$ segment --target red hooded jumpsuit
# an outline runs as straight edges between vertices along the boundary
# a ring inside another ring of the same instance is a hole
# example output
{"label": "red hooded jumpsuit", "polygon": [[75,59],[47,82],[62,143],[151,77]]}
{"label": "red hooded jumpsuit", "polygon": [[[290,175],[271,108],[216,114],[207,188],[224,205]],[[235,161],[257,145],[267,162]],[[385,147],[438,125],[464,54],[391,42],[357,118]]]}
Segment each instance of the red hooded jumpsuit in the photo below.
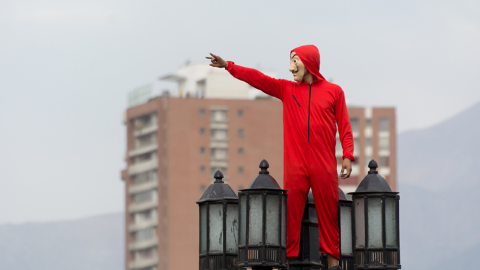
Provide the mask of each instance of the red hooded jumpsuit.
{"label": "red hooded jumpsuit", "polygon": [[335,151],[337,124],[343,149],[343,157],[354,161],[353,152],[354,146],[351,128],[343,90],[337,85],[327,82],[319,72],[320,62],[320,56],[317,47],[313,45],[307,45],[293,49],[305,66],[317,79],[310,85],[305,82],[294,82],[282,79],[274,79],[256,70],[239,66],[229,60],[227,69],[233,76],[270,95],[280,99],[283,103],[284,147],[284,189],[288,190],[287,213],[287,257],[292,258],[298,257],[299,249],[301,221],[307,196],[311,187],[318,217],[319,231],[320,252],[329,254],[339,259],[339,230],[337,220],[338,190],[338,178]]}

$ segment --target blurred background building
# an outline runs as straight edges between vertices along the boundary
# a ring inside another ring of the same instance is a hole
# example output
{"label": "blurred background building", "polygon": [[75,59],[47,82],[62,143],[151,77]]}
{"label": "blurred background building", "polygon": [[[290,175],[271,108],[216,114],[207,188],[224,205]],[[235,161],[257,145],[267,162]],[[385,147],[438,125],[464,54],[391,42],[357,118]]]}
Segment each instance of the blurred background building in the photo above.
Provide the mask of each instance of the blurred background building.
{"label": "blurred background building", "polygon": [[[158,96],[152,96],[151,86],[142,87],[129,94],[129,107],[125,115],[127,138],[126,169],[122,171],[122,178],[125,182],[125,240],[126,270],[173,270],[196,269],[199,262],[195,259],[198,254],[198,209],[195,203],[212,182],[214,172],[219,169],[224,173],[226,182],[234,189],[244,189],[258,173],[258,165],[262,159],[268,160],[271,166],[270,171],[279,183],[283,184],[283,140],[282,103],[235,79],[225,70],[212,68],[205,64],[193,64],[181,68],[178,72],[160,77],[161,80],[171,80],[178,83],[178,95],[174,97],[166,92]],[[395,108],[371,108],[349,107],[355,147],[354,154],[357,160],[353,165],[352,176],[346,180],[339,179],[339,184],[346,193],[354,190],[365,174],[368,161],[372,158],[378,160],[380,173],[386,178],[392,188],[396,189],[396,147]],[[342,151],[337,134],[336,153],[340,172]]]}

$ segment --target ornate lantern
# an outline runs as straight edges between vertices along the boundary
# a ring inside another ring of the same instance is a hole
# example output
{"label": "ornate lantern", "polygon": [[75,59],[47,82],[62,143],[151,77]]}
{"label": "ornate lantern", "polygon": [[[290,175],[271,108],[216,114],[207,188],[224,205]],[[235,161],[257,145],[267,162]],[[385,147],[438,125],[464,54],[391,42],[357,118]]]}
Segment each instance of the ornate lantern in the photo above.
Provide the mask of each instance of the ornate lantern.
{"label": "ornate lantern", "polygon": [[347,199],[343,191],[339,188],[338,219],[340,239],[340,259],[339,264],[343,270],[353,270],[354,263],[353,262],[353,256],[352,217],[352,201],[348,200]]}
{"label": "ornate lantern", "polygon": [[229,185],[223,182],[223,175],[219,170],[214,174],[215,182],[211,184],[197,203],[200,209],[200,239],[199,270],[228,270],[226,269],[236,270],[238,248],[237,238],[238,240],[238,198],[236,194]]}
{"label": "ornate lantern", "polygon": [[300,246],[298,258],[295,260],[290,261],[289,268],[291,270],[324,270],[324,264],[322,264],[322,257],[327,257],[322,255],[319,250],[319,237],[318,220],[312,192],[310,191],[307,198],[301,223],[300,242]]}
{"label": "ornate lantern", "polygon": [[261,168],[259,174],[250,184],[246,189],[239,191],[239,197],[240,201],[239,210],[239,222],[238,267],[257,269],[263,269],[282,268],[286,267],[286,207],[287,197],[286,190],[281,189],[276,180],[269,174],[268,169],[269,165],[266,160],[262,160],[259,167]]}
{"label": "ornate lantern", "polygon": [[377,173],[376,169],[379,165],[372,159],[368,165],[370,169],[367,176],[362,181],[355,192],[350,193],[353,197],[354,237],[354,248],[356,269],[400,269],[399,220],[399,197],[398,192],[393,192],[384,178]]}

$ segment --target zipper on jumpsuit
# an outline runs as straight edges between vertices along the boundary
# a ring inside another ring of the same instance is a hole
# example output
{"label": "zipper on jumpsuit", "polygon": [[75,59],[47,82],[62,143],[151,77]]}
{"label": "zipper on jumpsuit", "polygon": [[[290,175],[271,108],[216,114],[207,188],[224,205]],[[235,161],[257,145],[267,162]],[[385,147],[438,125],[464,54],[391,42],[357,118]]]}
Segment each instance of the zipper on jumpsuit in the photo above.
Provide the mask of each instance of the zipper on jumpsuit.
{"label": "zipper on jumpsuit", "polygon": [[310,120],[310,109],[311,93],[311,84],[309,84],[309,96],[308,111],[308,123],[307,127],[308,125],[307,130],[308,142],[309,144],[309,136],[310,132],[309,134]]}

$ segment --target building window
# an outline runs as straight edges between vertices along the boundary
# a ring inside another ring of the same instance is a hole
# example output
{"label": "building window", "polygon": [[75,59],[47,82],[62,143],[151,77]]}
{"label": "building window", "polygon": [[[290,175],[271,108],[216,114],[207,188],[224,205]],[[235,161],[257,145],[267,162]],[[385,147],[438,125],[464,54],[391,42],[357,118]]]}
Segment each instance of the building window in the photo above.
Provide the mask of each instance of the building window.
{"label": "building window", "polygon": [[135,148],[137,149],[139,148],[151,146],[151,145],[156,144],[156,133],[152,133],[154,134],[150,134],[138,137],[135,140]]}
{"label": "building window", "polygon": [[238,173],[241,174],[243,174],[244,170],[243,167],[239,167],[238,169]]}
{"label": "building window", "polygon": [[135,237],[136,241],[144,241],[150,239],[152,239],[154,235],[154,229],[152,228],[148,228],[146,229],[140,230],[136,232],[136,236]]}
{"label": "building window", "polygon": [[202,117],[205,116],[205,108],[204,110],[203,108],[199,110],[200,117],[201,115]]}
{"label": "building window", "polygon": [[204,185],[200,185],[200,192],[204,192],[206,190],[206,186]]}
{"label": "building window", "polygon": [[201,166],[200,168],[200,172],[203,173],[205,172],[205,166]]}
{"label": "building window", "polygon": [[132,178],[133,184],[134,185],[138,185],[153,181],[157,181],[157,171],[155,170],[146,172],[136,175]]}
{"label": "building window", "polygon": [[379,140],[379,146],[380,150],[389,150],[389,138],[387,137],[381,137]]}
{"label": "building window", "polygon": [[243,110],[241,109],[239,110],[238,111],[238,116],[241,117],[243,116]]}
{"label": "building window", "polygon": [[240,137],[244,137],[244,130],[243,129],[239,129],[238,132],[238,136]]}
{"label": "building window", "polygon": [[366,128],[370,128],[371,126],[371,119],[369,118],[367,119],[366,120]]}
{"label": "building window", "polygon": [[372,160],[372,157],[370,156],[366,156],[366,164],[368,167],[368,163]]}
{"label": "building window", "polygon": [[366,147],[370,147],[371,145],[371,138],[366,138]]}
{"label": "building window", "polygon": [[244,188],[244,186],[243,185],[239,185],[238,190],[243,190]]}
{"label": "building window", "polygon": [[136,164],[146,162],[151,160],[155,158],[156,157],[156,153],[152,152],[153,153],[149,153],[143,154],[133,158],[133,164]]}
{"label": "building window", "polygon": [[156,190],[147,190],[149,191],[144,191],[133,195],[133,201],[136,203],[142,203],[156,200]]}
{"label": "building window", "polygon": [[238,153],[239,155],[243,155],[244,151],[243,148],[239,147],[241,148],[238,148]]}
{"label": "building window", "polygon": [[155,125],[157,120],[156,114],[148,114],[150,115],[145,115],[141,117],[137,118],[133,120],[134,128],[136,131]]}
{"label": "building window", "polygon": [[222,129],[213,129],[211,130],[212,134],[212,139],[225,140],[226,138],[226,130]]}
{"label": "building window", "polygon": [[389,131],[389,119],[387,118],[380,118],[379,123],[379,130],[382,131]]}
{"label": "building window", "polygon": [[205,153],[205,147],[200,147],[200,153],[203,154]]}
{"label": "building window", "polygon": [[212,153],[212,159],[226,159],[227,155],[227,150],[223,148],[213,148],[211,149]]}
{"label": "building window", "polygon": [[151,220],[155,220],[157,218],[157,214],[156,209],[150,209],[152,210],[148,210],[136,213],[134,216],[134,220],[136,224],[147,221]]}
{"label": "building window", "polygon": [[388,167],[389,165],[389,160],[388,156],[380,156],[380,160],[379,158],[380,163],[379,166],[382,167]]}
{"label": "building window", "polygon": [[[154,248],[148,248],[146,249],[145,249],[135,252],[135,260],[144,260],[154,258],[156,253],[156,249]],[[142,268],[142,270],[145,269],[151,270],[153,268]]]}
{"label": "building window", "polygon": [[357,118],[351,118],[350,120],[352,131],[353,132],[358,132],[359,129],[358,120]]}
{"label": "building window", "polygon": [[224,110],[212,110],[212,116],[211,121],[216,122],[222,122],[226,121],[226,111]]}
{"label": "building window", "polygon": [[200,128],[200,133],[202,136],[205,132],[205,129],[204,128]]}

